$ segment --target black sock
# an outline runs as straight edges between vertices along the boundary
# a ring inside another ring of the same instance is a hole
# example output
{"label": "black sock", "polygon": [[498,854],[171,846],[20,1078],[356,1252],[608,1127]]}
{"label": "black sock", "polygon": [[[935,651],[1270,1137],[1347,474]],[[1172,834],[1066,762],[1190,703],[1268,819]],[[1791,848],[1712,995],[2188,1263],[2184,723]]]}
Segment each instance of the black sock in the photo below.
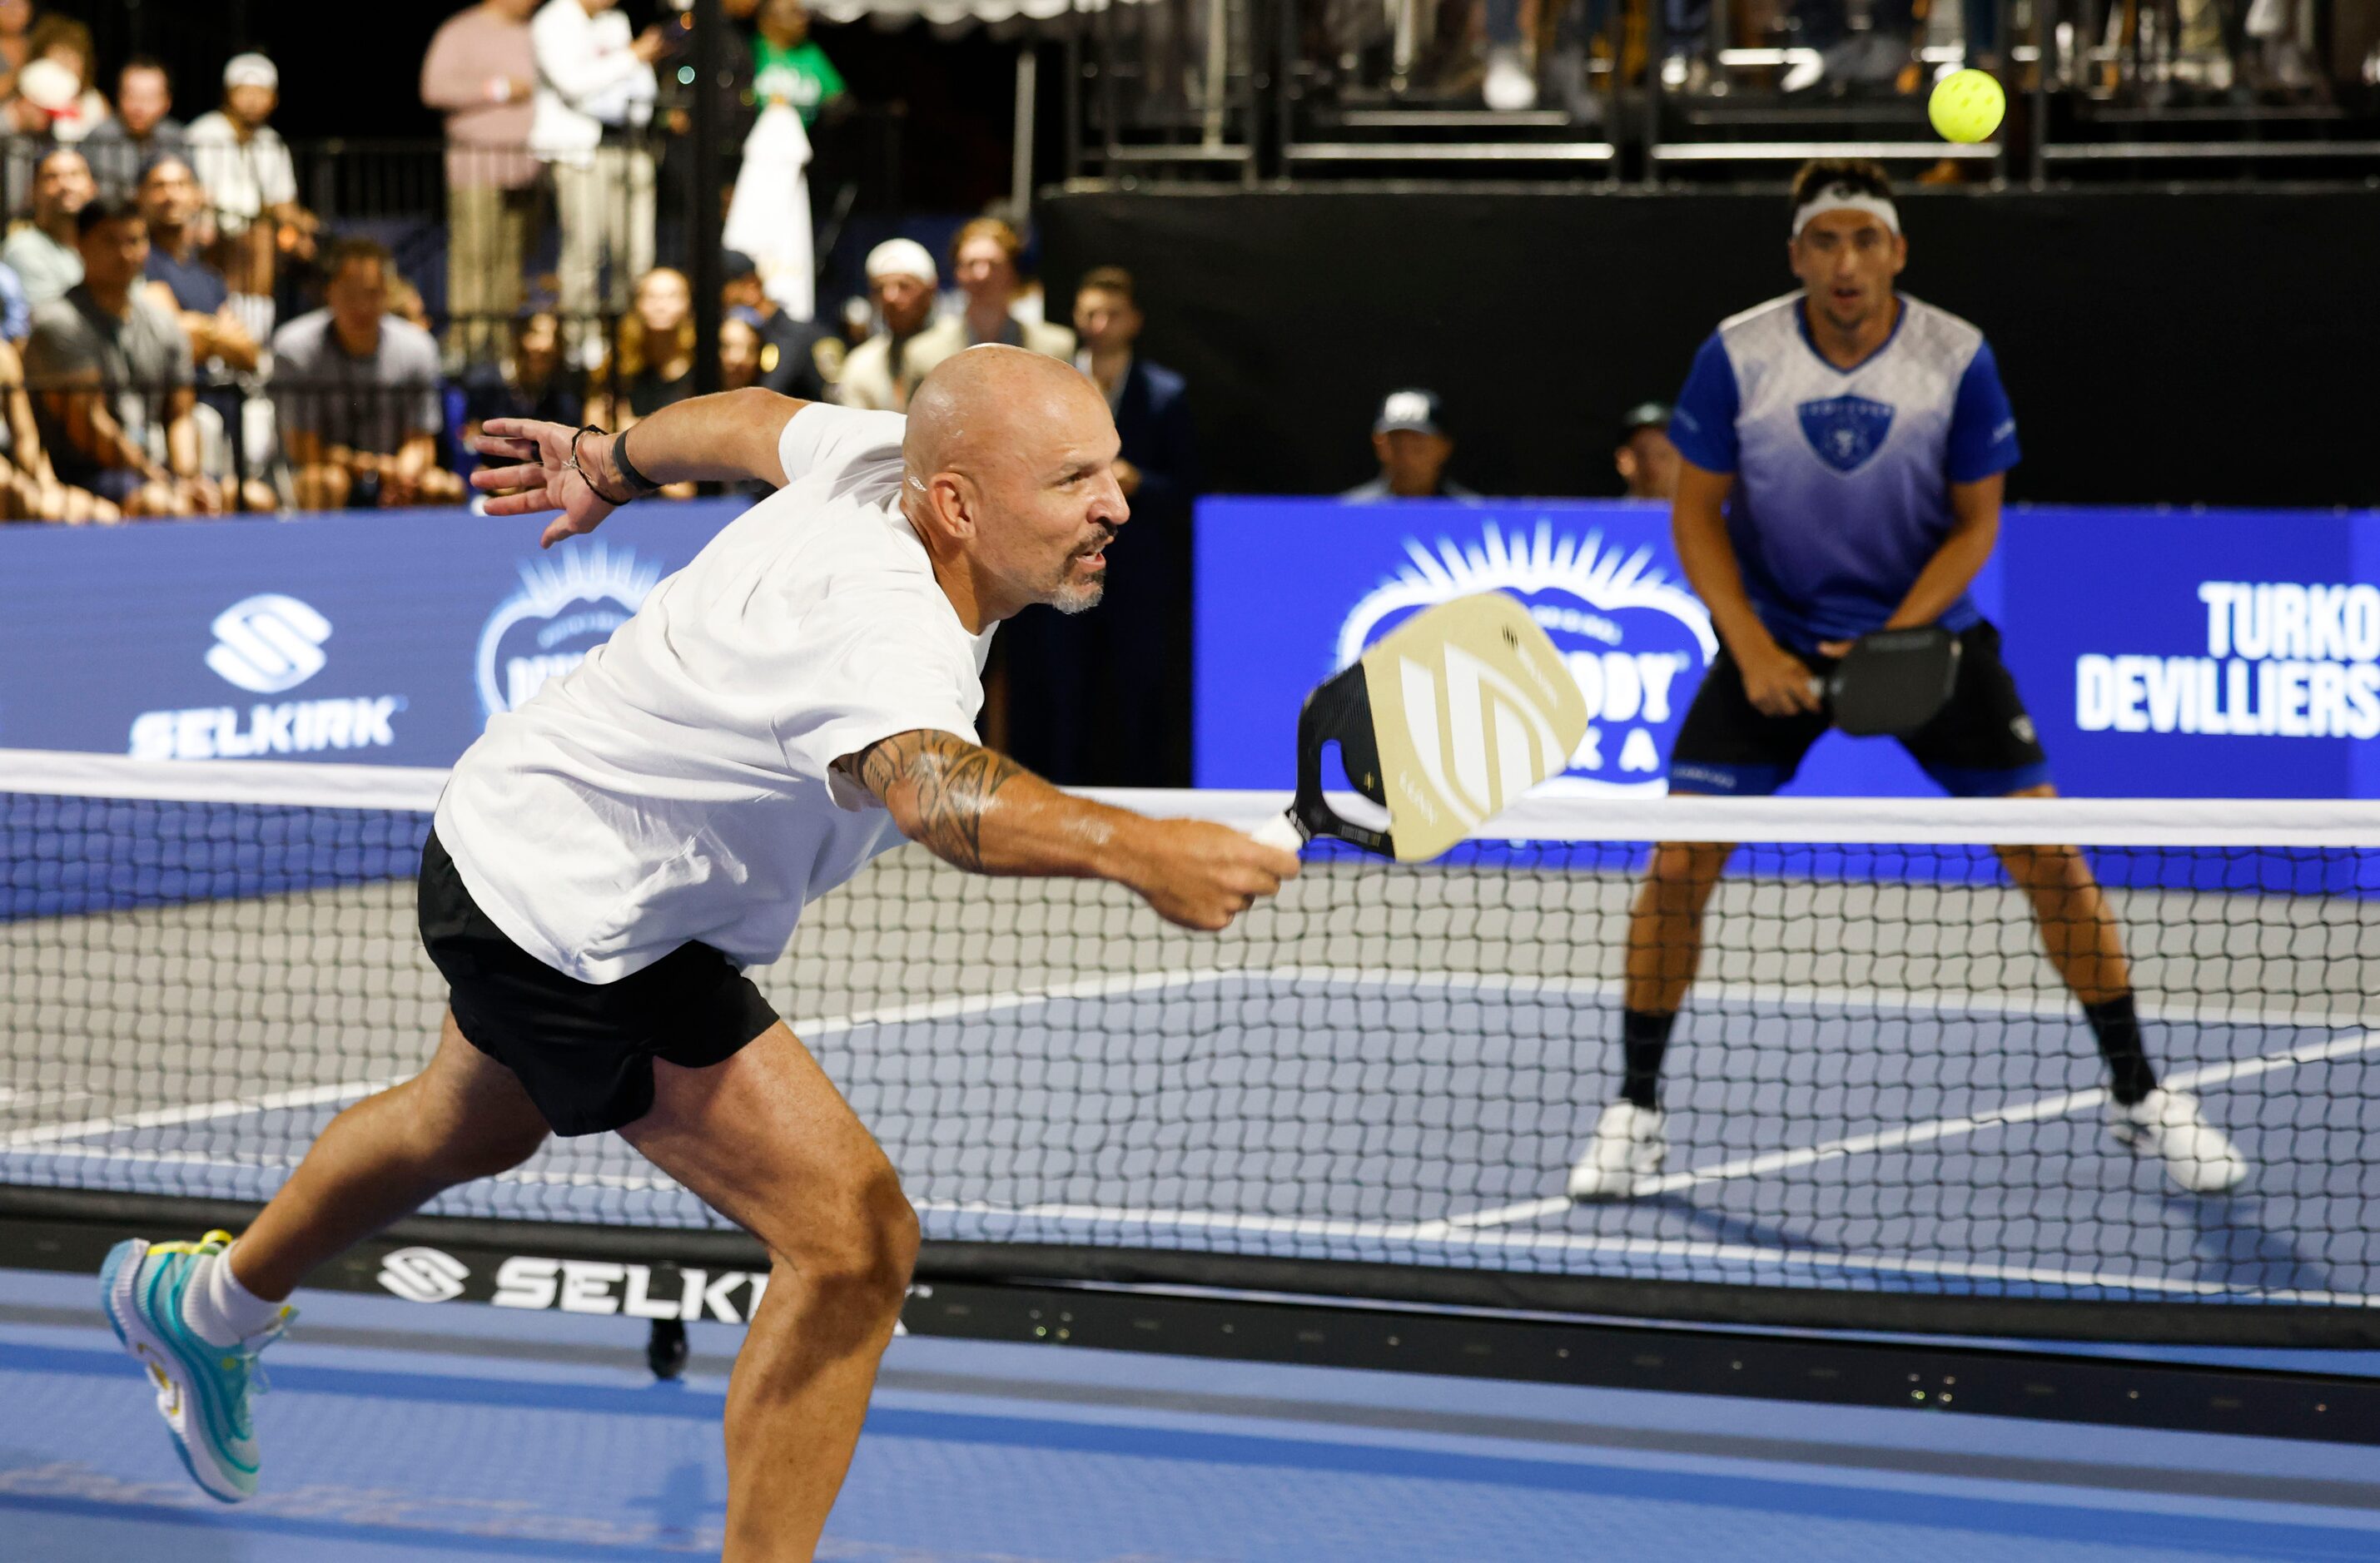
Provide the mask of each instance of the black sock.
{"label": "black sock", "polygon": [[2097,1004],[2084,1003],[2083,1010],[2109,1071],[2111,1095],[2118,1104],[2131,1106],[2142,1100],[2157,1086],[2154,1071],[2145,1054],[2133,995],[2128,992]]}
{"label": "black sock", "polygon": [[1661,1012],[1622,1010],[1622,1040],[1624,1069],[1621,1095],[1625,1100],[1646,1109],[1658,1109],[1660,1074],[1666,1048],[1676,1019],[1676,1012]]}

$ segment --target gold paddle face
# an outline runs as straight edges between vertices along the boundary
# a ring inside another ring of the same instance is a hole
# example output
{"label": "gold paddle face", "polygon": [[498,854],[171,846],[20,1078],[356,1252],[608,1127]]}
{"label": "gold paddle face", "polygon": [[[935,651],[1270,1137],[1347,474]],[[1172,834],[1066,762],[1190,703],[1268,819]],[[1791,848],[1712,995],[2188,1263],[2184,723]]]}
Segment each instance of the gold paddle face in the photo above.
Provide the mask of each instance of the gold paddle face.
{"label": "gold paddle face", "polygon": [[1362,656],[1396,858],[1406,863],[1440,856],[1534,785],[1565,769],[1589,725],[1585,697],[1550,640],[1516,598],[1492,590],[1456,600],[1416,614]]}

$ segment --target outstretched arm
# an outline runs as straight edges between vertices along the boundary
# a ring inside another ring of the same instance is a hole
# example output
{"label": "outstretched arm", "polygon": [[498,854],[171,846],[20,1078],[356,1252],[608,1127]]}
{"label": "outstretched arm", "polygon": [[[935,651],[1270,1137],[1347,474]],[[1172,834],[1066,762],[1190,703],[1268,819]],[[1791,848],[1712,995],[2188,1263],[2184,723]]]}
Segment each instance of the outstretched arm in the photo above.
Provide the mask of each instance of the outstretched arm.
{"label": "outstretched arm", "polygon": [[[474,444],[492,463],[472,474],[473,486],[492,495],[486,508],[490,515],[509,515],[561,511],[541,539],[542,547],[594,529],[614,508],[641,493],[622,468],[618,448],[630,435],[584,433],[568,426],[529,419],[488,419]],[[778,450],[787,421],[810,404],[756,387],[689,399],[665,407],[635,424],[628,463],[653,483],[758,479],[782,488],[786,479]]]}
{"label": "outstretched arm", "polygon": [[1298,872],[1297,857],[1218,823],[1184,819],[1160,820],[1067,794],[1006,757],[952,733],[920,730],[892,735],[836,761],[836,768],[884,804],[904,834],[963,870],[987,875],[1100,878],[1126,885],[1170,920],[1193,929],[1218,930]]}

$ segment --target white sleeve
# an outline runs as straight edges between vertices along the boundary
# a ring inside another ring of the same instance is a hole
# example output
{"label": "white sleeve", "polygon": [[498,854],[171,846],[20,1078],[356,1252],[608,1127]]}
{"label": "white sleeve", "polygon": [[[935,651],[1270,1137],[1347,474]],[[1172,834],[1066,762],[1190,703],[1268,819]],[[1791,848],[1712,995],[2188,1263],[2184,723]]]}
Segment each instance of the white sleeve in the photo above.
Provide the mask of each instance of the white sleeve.
{"label": "white sleeve", "polygon": [[816,477],[827,476],[831,482],[854,466],[899,460],[905,426],[905,416],[812,403],[797,410],[781,431],[778,454],[787,486]]}
{"label": "white sleeve", "polygon": [[575,17],[568,8],[550,5],[540,10],[532,22],[532,48],[539,75],[575,110],[587,99],[624,82],[647,67],[627,49],[603,50],[595,25],[581,10]]}
{"label": "white sleeve", "polygon": [[[774,725],[787,762],[795,774],[832,782],[832,763],[896,733],[920,730],[950,732],[974,744],[982,689],[965,639],[927,620],[926,614],[951,612],[929,577],[918,586],[835,592],[805,617],[785,668],[783,687],[799,692]],[[874,801],[844,786],[832,789],[845,807],[867,806]]]}

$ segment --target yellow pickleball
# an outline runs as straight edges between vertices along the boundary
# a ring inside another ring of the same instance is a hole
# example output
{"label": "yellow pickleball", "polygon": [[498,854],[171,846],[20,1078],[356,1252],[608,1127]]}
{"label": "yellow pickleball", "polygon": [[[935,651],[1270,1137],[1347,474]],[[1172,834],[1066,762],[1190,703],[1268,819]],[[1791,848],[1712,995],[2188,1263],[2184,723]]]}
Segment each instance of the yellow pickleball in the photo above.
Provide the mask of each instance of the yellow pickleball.
{"label": "yellow pickleball", "polygon": [[1999,127],[2006,112],[2006,97],[2000,83],[1987,72],[1968,67],[1950,74],[1935,87],[1929,102],[1929,118],[1935,129],[1947,140],[1962,143],[1982,142]]}

